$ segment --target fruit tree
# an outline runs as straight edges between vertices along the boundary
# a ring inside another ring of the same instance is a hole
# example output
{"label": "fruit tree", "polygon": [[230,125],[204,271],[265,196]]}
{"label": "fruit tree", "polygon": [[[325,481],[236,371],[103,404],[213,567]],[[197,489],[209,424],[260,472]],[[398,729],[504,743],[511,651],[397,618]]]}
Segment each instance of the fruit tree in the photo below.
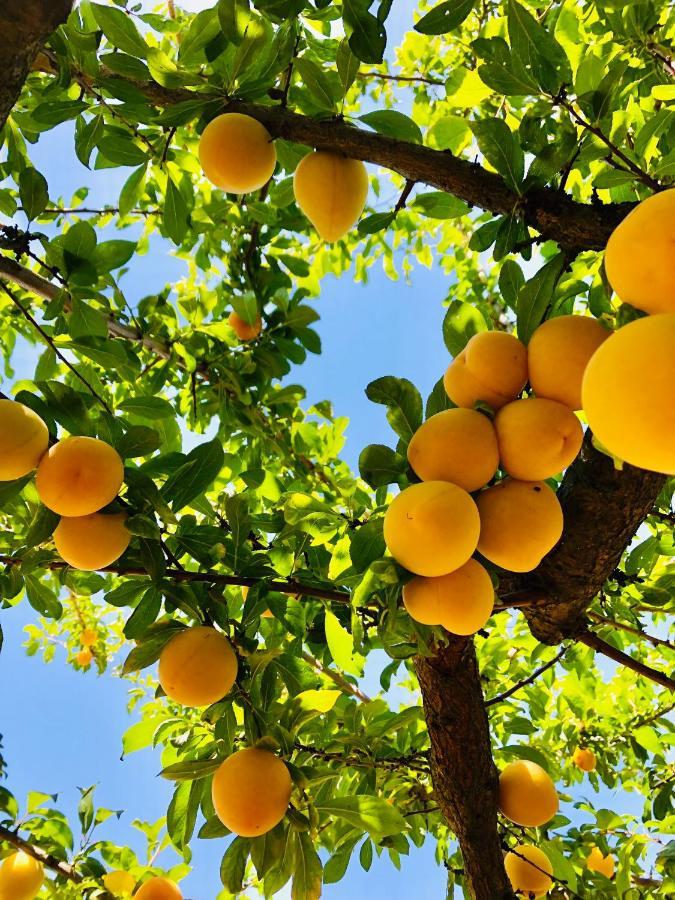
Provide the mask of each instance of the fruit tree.
{"label": "fruit tree", "polygon": [[[72,823],[42,795],[14,796],[12,756],[0,768],[0,900],[133,896],[145,900],[214,900],[194,878],[182,888],[196,842],[208,839],[222,851],[220,899],[243,892],[313,900],[380,856],[395,864],[428,839],[447,874],[448,894],[487,900],[527,897],[658,897],[675,891],[672,661],[675,434],[675,13],[669,0],[185,0],[5,0],[0,7],[0,322],[4,368],[0,411],[0,614],[23,603],[29,652],[51,659],[60,643],[75,670],[128,680],[134,720],[124,745],[161,758],[162,776],[176,784],[164,821],[148,828],[148,859],[106,836],[107,810],[94,810],[93,789],[80,789],[81,846],[73,852]],[[413,300],[445,307],[442,330],[448,357],[429,396],[391,367],[363,388],[391,425],[391,441],[362,447],[357,473],[340,457],[345,423],[326,401],[310,406],[296,381],[307,355],[321,353],[318,321],[327,277],[364,282],[374,267],[415,284],[423,265],[446,281],[440,296]],[[146,255],[179,262],[183,276],[147,294],[141,272]],[[64,198],[60,174],[82,172],[79,190]],[[378,697],[362,682],[366,663],[381,676]],[[418,893],[409,867],[398,876],[412,897]],[[175,866],[155,854],[171,844]]]}

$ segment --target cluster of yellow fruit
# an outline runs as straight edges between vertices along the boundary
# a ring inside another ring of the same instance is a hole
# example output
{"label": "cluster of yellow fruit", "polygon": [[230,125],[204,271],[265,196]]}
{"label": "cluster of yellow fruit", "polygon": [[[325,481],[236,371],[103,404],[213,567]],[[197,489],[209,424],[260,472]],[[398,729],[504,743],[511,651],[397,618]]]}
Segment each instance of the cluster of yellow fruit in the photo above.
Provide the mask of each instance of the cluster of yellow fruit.
{"label": "cluster of yellow fruit", "polygon": [[[286,814],[292,791],[292,782],[288,769],[281,759],[266,749],[251,747],[234,752],[218,768],[213,777],[212,800],[218,817],[229,830],[242,837],[260,836],[275,827]],[[238,665],[236,654],[226,636],[210,626],[197,626],[182,631],[171,639],[162,651],[159,662],[159,681],[166,695],[183,706],[202,707],[218,701],[229,693],[237,677]],[[264,783],[265,791],[259,790]]]}
{"label": "cluster of yellow fruit", "polygon": [[[588,361],[610,334],[594,319],[569,315],[551,319],[535,330],[527,349],[514,335],[489,330],[473,336],[445,373],[444,388],[456,407],[431,416],[414,434],[408,446],[408,462],[422,482],[406,488],[391,503],[384,519],[384,536],[389,551],[399,563],[417,576],[405,585],[402,598],[411,617],[424,624],[441,625],[454,634],[470,634],[482,627],[490,616],[495,598],[490,576],[480,563],[471,558],[475,551],[502,568],[514,572],[533,571],[562,535],[563,517],[559,501],[545,480],[564,470],[578,454],[584,433],[575,412],[581,408],[581,384]],[[528,380],[536,396],[519,398]],[[486,488],[500,467],[507,477]],[[479,403],[494,410],[494,419],[476,407]]]}
{"label": "cluster of yellow fruit", "polygon": [[80,642],[81,648],[76,655],[76,662],[82,667],[86,667],[92,662],[94,654],[91,648],[95,645],[98,639],[98,634],[94,629],[88,628],[84,628],[80,636]]}
{"label": "cluster of yellow fruit", "polygon": [[124,468],[122,460],[113,447],[99,439],[83,436],[68,436],[49,447],[48,427],[33,410],[18,402],[6,399],[0,401],[0,481],[22,478],[37,468],[36,489],[43,504],[61,517],[53,535],[56,548],[63,559],[74,568],[91,571],[110,565],[122,555],[130,543],[131,535],[126,526],[126,513],[105,513],[99,512],[115,499],[123,482]]}

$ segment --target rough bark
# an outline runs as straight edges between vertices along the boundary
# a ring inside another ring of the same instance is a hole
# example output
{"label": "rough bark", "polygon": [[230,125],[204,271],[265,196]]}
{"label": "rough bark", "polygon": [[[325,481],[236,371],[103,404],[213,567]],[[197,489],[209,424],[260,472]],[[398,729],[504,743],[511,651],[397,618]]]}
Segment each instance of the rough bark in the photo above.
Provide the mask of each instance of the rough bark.
{"label": "rough bark", "polygon": [[509,900],[514,896],[504,869],[502,849],[497,826],[498,773],[492,758],[489,727],[473,640],[451,637],[447,645],[439,649],[433,657],[416,657],[415,665],[423,699],[425,716],[431,744],[431,765],[435,799],[460,844],[467,889],[474,900]]}
{"label": "rough bark", "polygon": [[65,879],[79,884],[83,879],[73,866],[57,858],[36,845],[24,840],[17,832],[0,825],[0,843],[7,843],[30,856]]}
{"label": "rough bark", "polygon": [[0,71],[3,75],[0,79],[0,128],[3,126],[20,93],[31,66],[43,43],[59,24],[65,21],[72,6],[72,0],[4,0],[0,6]]}
{"label": "rough bark", "polygon": [[557,644],[566,638],[578,636],[587,626],[586,609],[614,570],[641,523],[652,508],[665,480],[665,476],[628,466],[617,471],[611,458],[595,449],[587,432],[580,456],[566,473],[558,493],[564,516],[564,533],[556,548],[542,562],[536,570],[518,579],[517,589],[531,592],[534,598],[533,603],[523,608],[531,630],[537,639],[548,644]]}

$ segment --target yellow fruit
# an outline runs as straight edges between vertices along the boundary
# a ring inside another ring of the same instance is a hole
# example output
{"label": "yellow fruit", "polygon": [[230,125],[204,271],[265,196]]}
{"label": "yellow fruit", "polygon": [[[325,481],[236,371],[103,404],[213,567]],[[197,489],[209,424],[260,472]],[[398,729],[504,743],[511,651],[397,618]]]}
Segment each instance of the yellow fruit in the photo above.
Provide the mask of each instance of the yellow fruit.
{"label": "yellow fruit", "polygon": [[466,635],[475,633],[486,623],[492,612],[494,604],[494,589],[490,577],[485,568],[472,559],[450,574],[433,578],[417,576],[403,587],[403,602],[411,618],[423,624],[440,625],[453,634]]}
{"label": "yellow fruit", "polygon": [[297,204],[316,229],[322,239],[328,242],[336,242],[355,225],[364,209],[368,192],[368,175],[363,162],[323,151],[316,151],[304,157],[299,164],[294,175],[294,193]]}
{"label": "yellow fruit", "polygon": [[608,280],[621,300],[651,314],[675,312],[675,267],[673,263],[673,249],[675,245],[675,189],[670,189],[653,195],[638,205],[616,228],[610,237],[605,254],[605,267]]}
{"label": "yellow fruit", "polygon": [[574,751],[572,759],[575,765],[584,772],[590,772],[595,770],[596,766],[596,758],[594,753],[590,749],[577,747]]}
{"label": "yellow fruit", "polygon": [[43,866],[37,861],[23,851],[19,851],[5,858],[0,867],[0,897],[9,900],[32,900],[38,893],[44,880]]}
{"label": "yellow fruit", "polygon": [[227,113],[214,118],[204,129],[199,142],[199,158],[205,176],[215,185],[225,191],[233,193],[248,193],[262,188],[273,175],[276,164],[276,150],[270,134],[261,123],[249,116],[237,113]]}
{"label": "yellow fruit", "polygon": [[105,887],[109,892],[115,895],[131,895],[136,884],[136,878],[126,871],[118,870],[105,874],[102,879]]}
{"label": "yellow fruit", "polygon": [[98,641],[98,635],[95,629],[87,628],[83,630],[80,638],[80,642],[83,647],[89,647],[93,645]]}
{"label": "yellow fruit", "polygon": [[258,337],[262,329],[262,321],[259,315],[254,323],[248,323],[234,311],[229,315],[228,322],[240,341],[250,341]]}
{"label": "yellow fruit", "polygon": [[495,430],[489,418],[481,413],[471,409],[456,408],[443,411],[429,418],[414,434],[409,444],[407,453],[409,464],[422,480],[435,480],[451,482],[470,492],[480,489],[491,479],[498,467],[499,457]]}
{"label": "yellow fruit", "polygon": [[444,376],[444,384],[447,395],[457,406],[471,408],[479,401],[483,402],[496,409],[513,400],[520,394],[528,378],[527,365],[527,349],[515,336],[503,332],[485,331],[475,335],[470,339],[465,348],[451,363]]}
{"label": "yellow fruit", "polygon": [[93,659],[93,655],[92,651],[88,648],[84,648],[77,653],[76,658],[77,663],[83,668],[89,666]]}
{"label": "yellow fruit", "polygon": [[539,397],[557,401],[576,411],[582,408],[581,388],[583,376],[587,365],[595,350],[612,334],[594,318],[574,315],[566,315],[547,320],[535,330],[528,345],[528,366],[530,383],[535,394]]}
{"label": "yellow fruit", "polygon": [[89,515],[77,517],[62,517],[53,535],[56,548],[61,557],[72,567],[80,570],[91,571],[101,569],[115,562],[126,550],[132,537],[125,524],[127,513],[104,514],[94,513]]}
{"label": "yellow fruit", "polygon": [[15,401],[7,399],[0,399],[0,481],[10,481],[23,477],[37,467],[40,460],[47,450],[49,438],[48,428],[41,418],[31,409]]}
{"label": "yellow fruit", "polygon": [[548,856],[539,848],[531,845],[520,845],[506,855],[504,863],[508,877],[514,891],[524,897],[544,897],[553,885],[552,877],[553,868]]}
{"label": "yellow fruit", "polygon": [[62,516],[76,517],[89,515],[103,508],[115,498],[123,481],[124,471],[122,460],[113,447],[101,440],[83,436],[76,436],[63,439],[49,449],[40,462],[37,473],[36,485],[39,496],[45,506]]}
{"label": "yellow fruit", "polygon": [[134,895],[135,900],[183,900],[183,896],[177,884],[170,879],[162,877],[154,877],[144,883]]}
{"label": "yellow fruit", "polygon": [[599,848],[594,846],[587,858],[586,862],[587,868],[591,871],[599,873],[603,875],[608,879],[612,879],[615,871],[615,860],[611,854],[604,856]]}
{"label": "yellow fruit", "polygon": [[494,423],[498,442],[502,468],[515,478],[525,481],[544,480],[564,470],[578,455],[583,439],[583,430],[578,418],[568,407],[556,401],[540,398],[526,398],[507,404],[498,411]]}
{"label": "yellow fruit", "polygon": [[166,695],[177,702],[189,707],[207,706],[223,698],[231,689],[236,679],[238,668],[237,657],[225,635],[210,627],[200,626],[183,630],[169,641],[162,651],[159,662],[159,681]]}
{"label": "yellow fruit", "polygon": [[255,837],[270,831],[284,818],[291,797],[292,783],[289,771],[284,762],[271,752],[253,747],[240,750],[228,757],[217,770],[213,777],[212,794],[213,803],[219,818],[233,833],[245,837]]}
{"label": "yellow fruit", "polygon": [[508,571],[521,572],[531,571],[537,567],[541,560],[555,545],[561,537],[563,529],[563,513],[556,495],[547,484],[540,482],[524,482],[507,478],[479,494],[476,501],[480,516],[481,530],[478,545],[479,552],[493,563]]}
{"label": "yellow fruit", "polygon": [[554,783],[542,767],[530,760],[516,760],[505,767],[499,777],[499,809],[504,816],[516,824],[528,827],[541,826],[551,820],[558,810],[559,804],[558,796]]}
{"label": "yellow fruit", "polygon": [[614,333],[596,352],[587,367],[582,386],[583,405],[591,429],[600,442],[615,456],[637,467],[672,475],[675,471],[675,313],[645,317],[631,322]]}
{"label": "yellow fruit", "polygon": [[387,510],[384,521],[384,538],[390,553],[400,564],[415,574],[429,576],[440,576],[454,571],[466,563],[476,549],[480,527],[479,517],[476,505],[468,493],[456,485],[440,481],[427,481],[407,488],[395,497]]}

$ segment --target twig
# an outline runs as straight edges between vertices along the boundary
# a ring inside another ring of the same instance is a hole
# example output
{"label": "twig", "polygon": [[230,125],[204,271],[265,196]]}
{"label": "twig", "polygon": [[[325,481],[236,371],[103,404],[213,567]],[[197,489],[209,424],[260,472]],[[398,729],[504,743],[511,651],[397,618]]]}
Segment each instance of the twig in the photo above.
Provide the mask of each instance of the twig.
{"label": "twig", "polygon": [[659,45],[651,43],[646,45],[647,52],[655,59],[660,62],[665,70],[671,77],[675,77],[675,65],[673,62],[672,56],[668,52],[663,50]]}
{"label": "twig", "polygon": [[26,319],[37,331],[59,359],[80,381],[99,402],[110,415],[112,415],[112,411],[106,402],[94,389],[79,371],[70,362],[60,351],[51,337],[25,308],[9,289],[5,283],[0,280],[0,286]]}
{"label": "twig", "polygon": [[522,688],[533,683],[539,676],[552,667],[564,656],[569,649],[569,646],[564,646],[556,655],[555,657],[532,672],[530,676],[518,682],[506,691],[489,699],[485,703],[486,708],[502,702],[510,697]]}
{"label": "twig", "polygon": [[605,617],[593,611],[589,611],[589,616],[595,621],[604,625],[604,626],[622,630],[645,640],[656,646],[662,646],[675,651],[675,644],[668,640],[651,635],[637,628],[626,623],[616,621]]}
{"label": "twig", "polygon": [[417,753],[406,756],[383,758],[375,758],[365,755],[351,755],[327,751],[295,741],[293,747],[298,750],[329,762],[339,762],[345,765],[361,768],[382,769],[393,771],[404,769],[419,772],[426,775],[430,773],[429,765],[426,761],[426,753]]}
{"label": "twig", "polygon": [[397,201],[393,211],[394,215],[395,215],[404,208],[409,197],[416,183],[415,180],[407,179],[401,194]]}
{"label": "twig", "polygon": [[176,19],[175,0],[167,0],[168,14],[171,19]]}
{"label": "twig", "polygon": [[307,652],[303,652],[302,657],[307,662],[317,671],[331,680],[345,693],[349,694],[365,704],[371,702],[371,698],[345,678],[341,673],[322,665],[314,656]]}
{"label": "twig", "polygon": [[577,640],[594,650],[601,653],[616,662],[631,669],[640,675],[672,691],[675,690],[675,680],[617,649],[593,632],[587,631],[578,636]]}
{"label": "twig", "polygon": [[22,838],[17,832],[0,825],[0,842],[6,842],[25,853],[59,875],[75,883],[83,882],[83,877],[69,864],[58,859],[38,846]]}
{"label": "twig", "polygon": [[[102,208],[79,207],[48,207],[44,209],[38,218],[48,214],[51,215],[76,215],[80,214],[91,215],[96,215],[119,214],[119,207],[107,206]],[[145,209],[135,208],[128,211],[132,214],[147,216],[155,215],[159,215],[160,210],[155,208]],[[19,206],[16,208],[23,211],[23,207]]]}
{"label": "twig", "polygon": [[175,135],[177,130],[177,126],[173,126],[169,131],[166,140],[165,144],[160,161],[160,166],[163,166],[166,162],[171,143]]}
{"label": "twig", "polygon": [[401,74],[385,73],[369,70],[357,73],[357,78],[374,78],[382,80],[409,83],[421,83],[434,86],[445,87],[445,81],[421,75],[406,76]]}

